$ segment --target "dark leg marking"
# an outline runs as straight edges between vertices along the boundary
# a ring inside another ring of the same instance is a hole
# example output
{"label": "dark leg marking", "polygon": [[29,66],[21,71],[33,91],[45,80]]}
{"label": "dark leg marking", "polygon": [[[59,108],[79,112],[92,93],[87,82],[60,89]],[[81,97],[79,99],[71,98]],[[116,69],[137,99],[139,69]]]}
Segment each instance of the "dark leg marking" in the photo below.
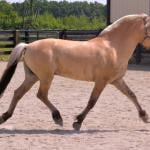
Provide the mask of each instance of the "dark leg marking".
{"label": "dark leg marking", "polygon": [[13,115],[7,112],[5,112],[5,114],[4,112],[0,118],[0,124],[3,123],[9,119],[9,118]]}
{"label": "dark leg marking", "polygon": [[148,123],[148,116],[145,110],[141,110],[140,112],[139,110],[139,117],[146,123]]}
{"label": "dark leg marking", "polygon": [[53,112],[52,111],[52,115],[54,122],[55,120],[55,123],[61,126],[63,126],[63,120],[61,116],[59,111],[57,110]]}
{"label": "dark leg marking", "polygon": [[146,116],[146,112],[143,110],[142,109],[139,113],[139,116],[142,117]]}

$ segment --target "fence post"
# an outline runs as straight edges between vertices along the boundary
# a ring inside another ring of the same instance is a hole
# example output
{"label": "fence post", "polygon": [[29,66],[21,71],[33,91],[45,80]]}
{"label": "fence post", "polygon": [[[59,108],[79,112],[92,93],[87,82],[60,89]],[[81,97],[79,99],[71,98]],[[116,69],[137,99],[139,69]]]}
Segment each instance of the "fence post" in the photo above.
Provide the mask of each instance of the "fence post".
{"label": "fence post", "polygon": [[39,31],[37,31],[37,40],[39,40]]}
{"label": "fence post", "polygon": [[59,39],[66,39],[67,38],[66,31],[68,30],[65,29],[59,32]]}
{"label": "fence post", "polygon": [[14,45],[17,45],[20,41],[20,31],[19,30],[15,30],[14,33]]}
{"label": "fence post", "polygon": [[25,32],[25,42],[28,43],[29,43],[29,31],[27,29]]}

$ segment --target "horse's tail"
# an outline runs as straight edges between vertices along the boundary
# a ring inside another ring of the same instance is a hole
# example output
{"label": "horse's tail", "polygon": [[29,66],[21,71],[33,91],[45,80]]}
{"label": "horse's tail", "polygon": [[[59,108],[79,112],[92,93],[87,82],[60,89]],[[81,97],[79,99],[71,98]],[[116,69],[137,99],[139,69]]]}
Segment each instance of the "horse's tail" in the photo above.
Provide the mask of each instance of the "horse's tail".
{"label": "horse's tail", "polygon": [[0,97],[1,97],[3,93],[7,87],[7,86],[9,83],[16,69],[17,65],[19,61],[22,57],[24,52],[25,52],[25,47],[28,45],[24,43],[21,43],[19,44],[12,50],[7,66],[0,80]]}

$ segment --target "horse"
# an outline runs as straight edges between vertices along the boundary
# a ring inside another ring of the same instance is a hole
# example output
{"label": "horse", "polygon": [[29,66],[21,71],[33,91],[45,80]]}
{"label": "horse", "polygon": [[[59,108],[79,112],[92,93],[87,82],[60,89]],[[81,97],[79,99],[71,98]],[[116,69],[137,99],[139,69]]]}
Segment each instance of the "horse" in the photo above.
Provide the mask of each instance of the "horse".
{"label": "horse", "polygon": [[82,123],[91,109],[94,107],[100,95],[106,86],[107,84],[111,84],[119,90],[125,95],[132,101],[136,108],[140,118],[146,123],[148,122],[148,116],[145,110],[141,106],[138,101],[136,96],[126,83],[123,78],[127,70],[128,62],[132,55],[136,47],[139,43],[145,47],[150,49],[150,17],[146,14],[134,14],[122,17],[104,29],[98,36],[87,41],[77,41],[58,39],[51,38],[47,39],[38,40],[28,44],[24,43],[20,43],[13,49],[8,62],[6,69],[5,69],[0,81],[0,96],[2,96],[10,81],[20,60],[23,60],[24,67],[25,73],[25,78],[21,86],[14,91],[14,94],[8,110],[0,116],[0,123],[2,124],[12,116],[17,104],[26,92],[30,90],[33,85],[38,81],[40,82],[39,88],[37,93],[37,97],[50,109],[53,119],[55,123],[61,126],[63,125],[63,120],[59,111],[52,103],[48,98],[48,91],[50,87],[52,81],[55,75],[71,78],[77,80],[82,80],[92,82],[94,82],[94,87],[88,102],[86,106],[81,113],[77,115],[72,127],[76,130],[80,130]]}

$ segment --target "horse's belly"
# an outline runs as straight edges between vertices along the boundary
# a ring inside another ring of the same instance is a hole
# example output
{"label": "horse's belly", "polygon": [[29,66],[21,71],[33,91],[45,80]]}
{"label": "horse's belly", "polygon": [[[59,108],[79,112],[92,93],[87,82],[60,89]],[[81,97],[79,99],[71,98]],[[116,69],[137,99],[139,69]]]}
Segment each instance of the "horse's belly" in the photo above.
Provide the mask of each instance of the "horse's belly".
{"label": "horse's belly", "polygon": [[88,68],[90,69],[81,68],[83,67],[77,69],[72,67],[72,68],[63,69],[56,72],[55,74],[58,75],[65,77],[66,77],[77,80],[90,81],[94,81],[94,74],[92,70],[93,69]]}
{"label": "horse's belly", "polygon": [[85,76],[78,75],[72,74],[66,74],[62,73],[64,74],[58,74],[58,75],[69,78],[77,80],[88,81],[94,81],[93,78],[88,76],[89,77]]}

